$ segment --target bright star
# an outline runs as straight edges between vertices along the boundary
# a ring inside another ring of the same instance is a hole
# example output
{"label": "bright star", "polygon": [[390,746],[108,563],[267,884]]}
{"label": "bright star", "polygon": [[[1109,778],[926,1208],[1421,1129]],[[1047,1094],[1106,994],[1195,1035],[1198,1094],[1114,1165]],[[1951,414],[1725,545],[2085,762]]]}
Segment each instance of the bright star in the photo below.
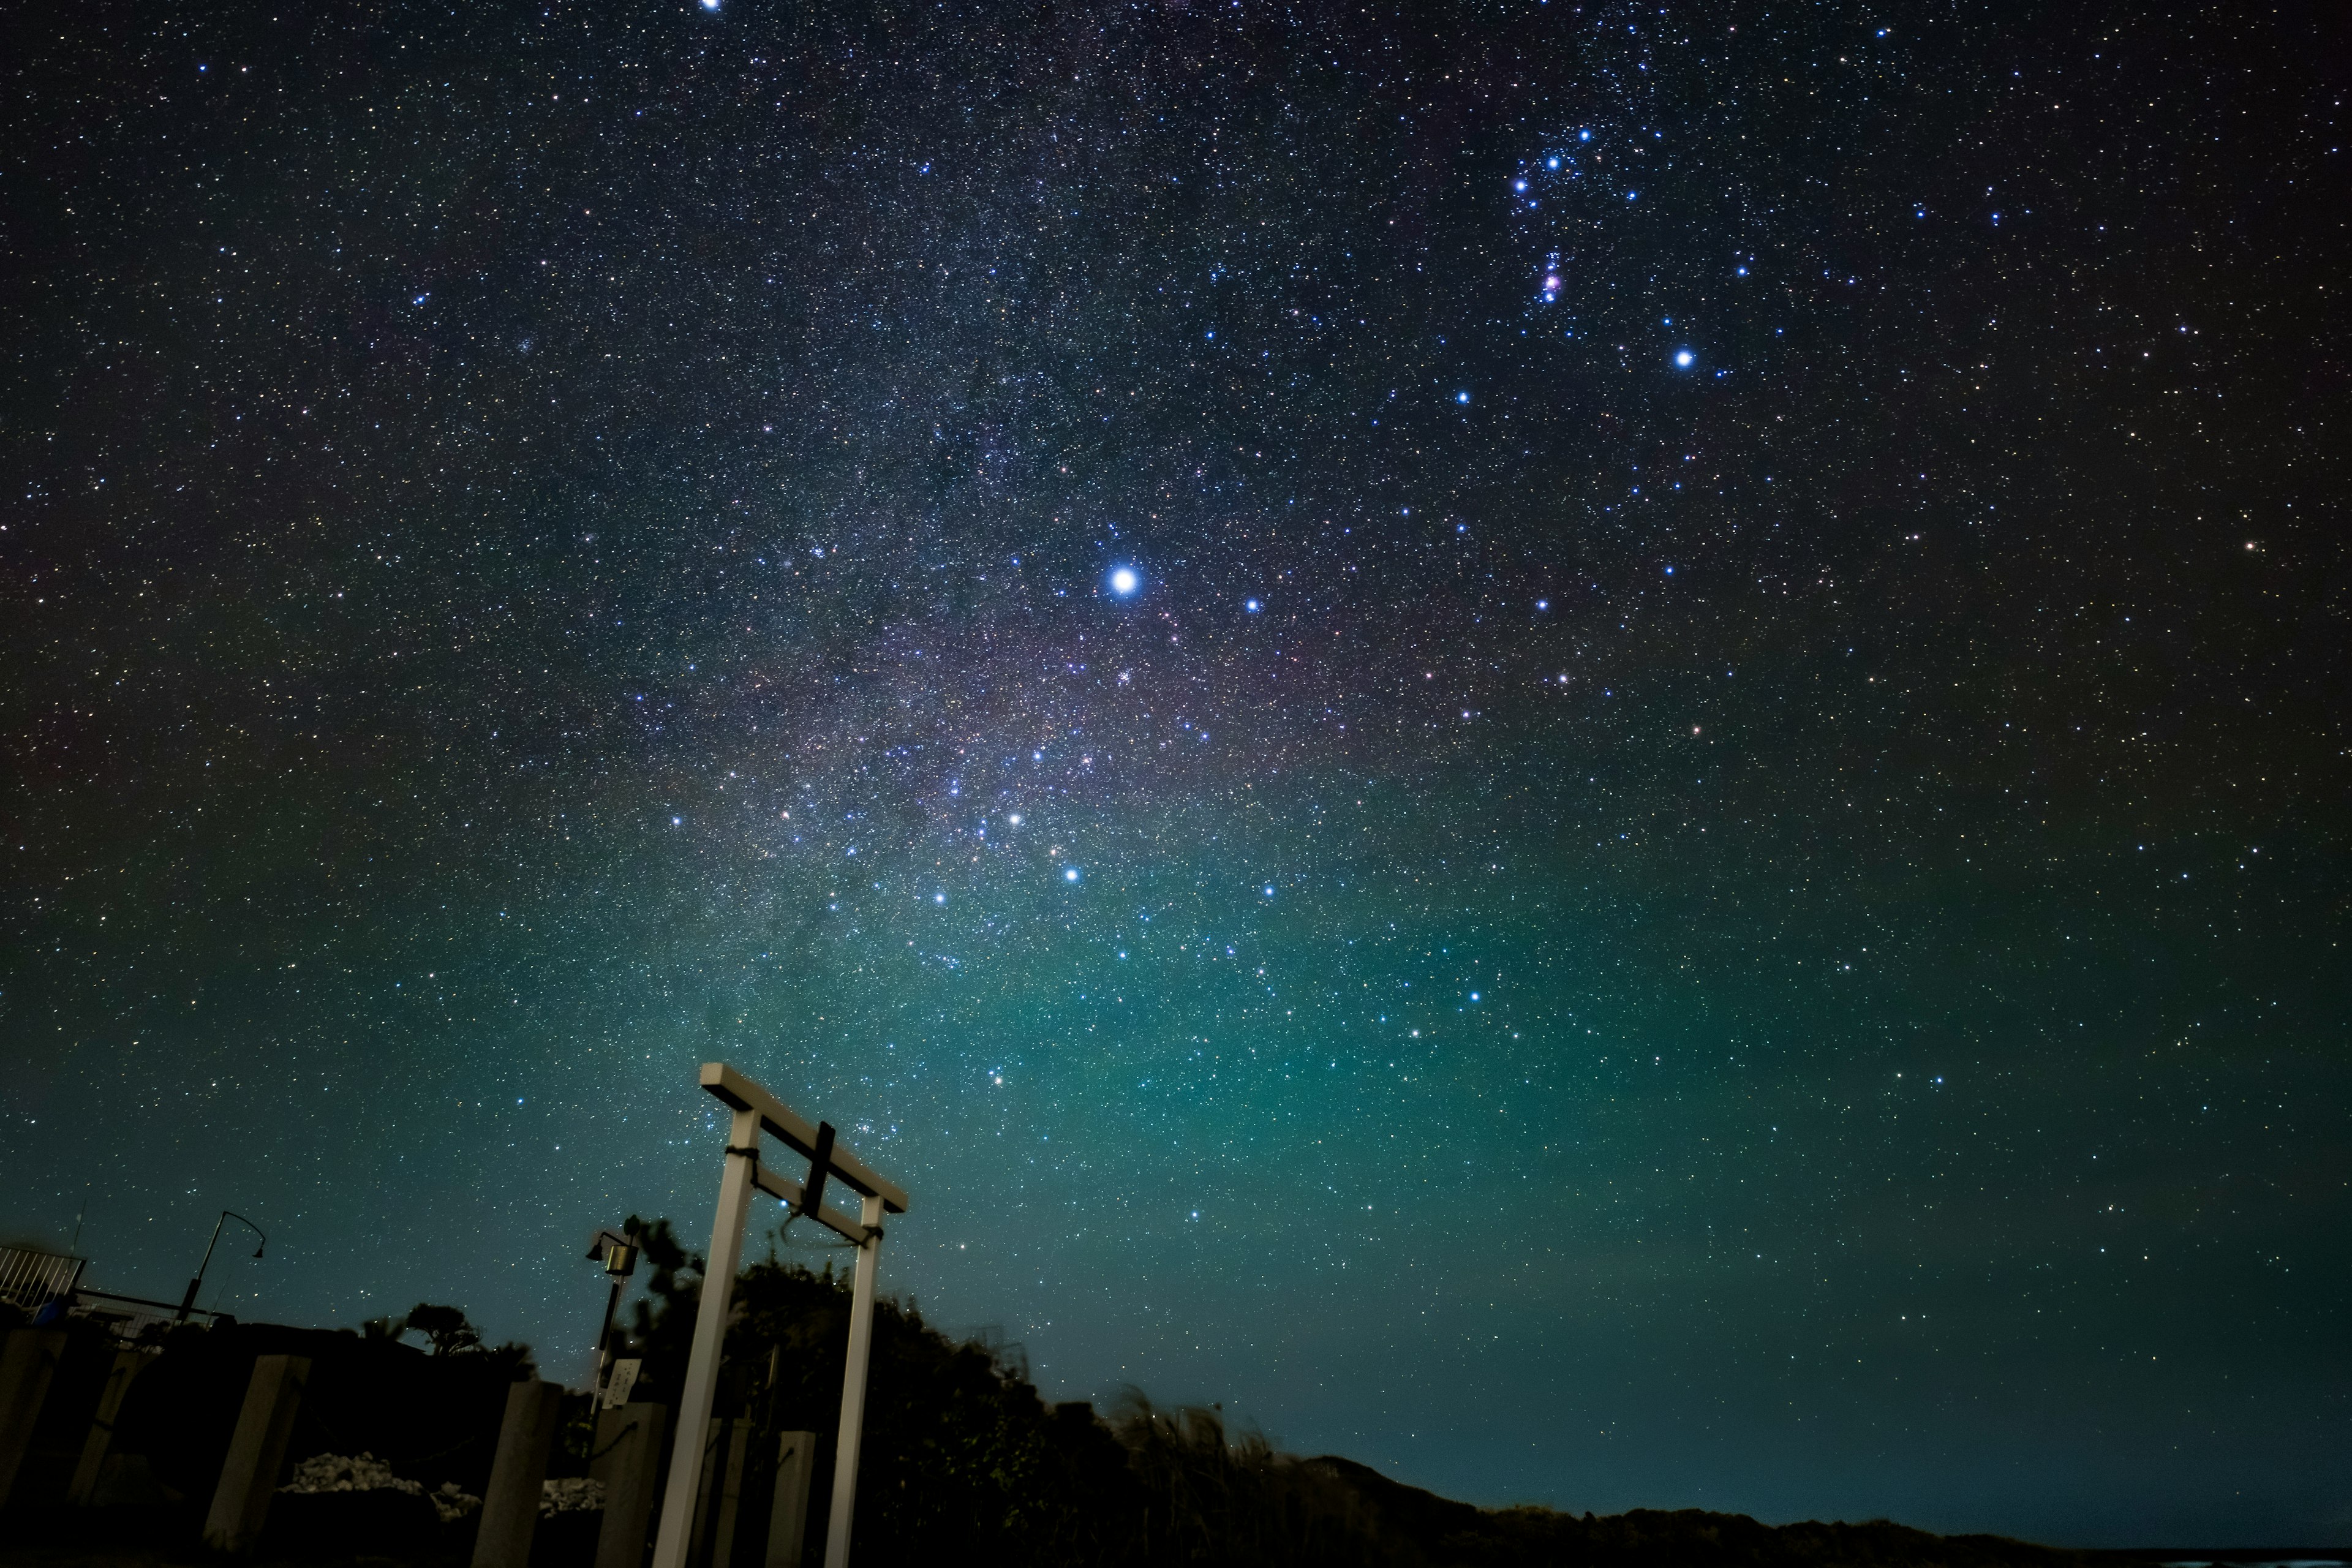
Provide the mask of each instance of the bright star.
{"label": "bright star", "polygon": [[1011,826],[1017,826],[1021,825],[1023,819],[1020,814],[1015,813],[1009,816],[1008,821]]}
{"label": "bright star", "polygon": [[1467,405],[1471,400],[1471,394],[1466,390],[1457,391],[1454,401],[1461,405]]}
{"label": "bright star", "polygon": [[1080,879],[1080,870],[1075,867],[1069,867],[1065,869],[1064,876],[1066,881],[1073,883],[1077,882]]}
{"label": "bright star", "polygon": [[934,893],[934,902],[938,905],[943,905],[947,900],[945,893],[942,891]]}
{"label": "bright star", "polygon": [[1675,362],[1678,367],[1688,368],[1694,362],[1695,356],[1691,351],[1686,349],[1679,352],[1675,354]]}
{"label": "bright star", "polygon": [[1257,598],[1251,598],[1245,601],[1245,610],[1250,613],[1259,613],[1262,609],[1262,604]]}
{"label": "bright star", "polygon": [[1121,566],[1112,572],[1109,578],[1109,585],[1116,595],[1126,596],[1134,594],[1140,585],[1140,578],[1137,572],[1130,567]]}

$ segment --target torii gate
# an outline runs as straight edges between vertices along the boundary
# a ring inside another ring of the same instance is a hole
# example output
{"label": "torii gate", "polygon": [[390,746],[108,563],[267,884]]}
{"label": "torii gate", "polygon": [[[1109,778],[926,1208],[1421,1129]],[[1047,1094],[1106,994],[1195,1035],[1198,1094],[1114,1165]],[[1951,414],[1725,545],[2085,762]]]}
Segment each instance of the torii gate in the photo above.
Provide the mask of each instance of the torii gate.
{"label": "torii gate", "polygon": [[[824,1568],[846,1568],[871,1339],[878,1252],[885,1214],[905,1213],[908,1194],[835,1144],[835,1130],[827,1122],[813,1126],[751,1079],[724,1063],[704,1063],[698,1081],[734,1113],[676,1432],[676,1440],[651,1568],[686,1568],[703,1451],[751,1195],[756,1187],[834,1230],[858,1248]],[[805,1185],[770,1170],[759,1159],[762,1135],[772,1136],[812,1163]],[[827,1177],[835,1177],[861,1195],[861,1216],[856,1221],[822,1203]]]}

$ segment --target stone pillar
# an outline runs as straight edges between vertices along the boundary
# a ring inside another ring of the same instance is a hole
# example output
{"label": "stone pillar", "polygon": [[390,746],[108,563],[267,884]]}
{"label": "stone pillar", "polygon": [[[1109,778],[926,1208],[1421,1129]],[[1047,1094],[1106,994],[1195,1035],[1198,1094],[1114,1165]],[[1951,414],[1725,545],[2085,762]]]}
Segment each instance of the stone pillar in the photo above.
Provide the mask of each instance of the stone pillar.
{"label": "stone pillar", "polygon": [[89,1506],[93,1500],[104,1463],[109,1455],[116,1422],[131,1381],[157,1358],[134,1349],[117,1352],[67,1494],[67,1502],[75,1507]]}
{"label": "stone pillar", "polygon": [[512,1384],[504,1414],[472,1557],[472,1568],[528,1568],[550,1454],[559,1417],[562,1386],[535,1378]]}
{"label": "stone pillar", "polygon": [[643,1568],[651,1511],[655,1500],[667,1409],[658,1404],[633,1404],[600,1412],[591,1461],[591,1476],[604,1484],[605,1503],[593,1568]]}
{"label": "stone pillar", "polygon": [[68,1336],[63,1330],[26,1330],[11,1331],[0,1350],[0,1504],[5,1504],[29,1446],[54,1374],[63,1357]]}
{"label": "stone pillar", "polygon": [[697,1568],[729,1568],[737,1528],[745,1465],[752,1426],[751,1420],[740,1419],[710,1421],[697,1499],[689,1560]]}
{"label": "stone pillar", "polygon": [[765,1568],[802,1568],[813,1479],[816,1436],[812,1432],[793,1431],[781,1433],[777,1472],[765,1553]]}
{"label": "stone pillar", "polygon": [[257,1358],[205,1527],[205,1542],[215,1551],[242,1556],[258,1540],[287,1457],[287,1449],[312,1364],[308,1357],[266,1354]]}

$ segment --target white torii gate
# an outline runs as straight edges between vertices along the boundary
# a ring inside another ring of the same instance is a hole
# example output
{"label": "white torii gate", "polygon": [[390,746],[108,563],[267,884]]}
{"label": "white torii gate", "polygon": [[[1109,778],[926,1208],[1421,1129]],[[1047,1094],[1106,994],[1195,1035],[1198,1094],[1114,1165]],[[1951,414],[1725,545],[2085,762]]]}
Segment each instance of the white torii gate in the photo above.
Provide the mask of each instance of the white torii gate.
{"label": "white torii gate", "polygon": [[[676,1439],[651,1568],[686,1568],[705,1441],[752,1192],[763,1191],[835,1231],[857,1247],[839,1437],[824,1568],[846,1568],[872,1331],[878,1251],[885,1215],[907,1212],[908,1194],[835,1144],[833,1126],[809,1123],[755,1082],[724,1063],[704,1063],[698,1081],[734,1113],[677,1422]],[[762,1136],[772,1136],[812,1163],[804,1185],[770,1170],[759,1159]],[[827,1177],[837,1178],[861,1196],[861,1215],[856,1221],[822,1203]]]}

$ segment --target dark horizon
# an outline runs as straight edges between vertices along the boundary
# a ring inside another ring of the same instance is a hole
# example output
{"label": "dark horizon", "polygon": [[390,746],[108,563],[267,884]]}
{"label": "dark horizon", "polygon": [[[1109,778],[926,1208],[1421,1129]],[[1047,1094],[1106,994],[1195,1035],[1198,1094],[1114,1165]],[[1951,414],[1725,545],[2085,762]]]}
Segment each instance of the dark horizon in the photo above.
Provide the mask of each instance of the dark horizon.
{"label": "dark horizon", "polygon": [[2328,8],[1765,5],[939,3],[257,6],[106,4],[9,19],[5,114],[7,877],[0,882],[0,1150],[13,1235],[81,1249],[101,1288],[176,1301],[223,1206],[270,1237],[215,1258],[204,1305],[328,1326],[446,1300],[577,1384],[604,1300],[583,1238],[635,1211],[704,1241],[724,1138],[694,1070],[730,1060],[907,1185],[882,1282],[950,1328],[1002,1324],[1050,1397],[1218,1401],[1277,1437],[1467,1501],[1896,1521],[2078,1545],[2352,1535],[2352,1078],[2347,915],[2346,21]]}

